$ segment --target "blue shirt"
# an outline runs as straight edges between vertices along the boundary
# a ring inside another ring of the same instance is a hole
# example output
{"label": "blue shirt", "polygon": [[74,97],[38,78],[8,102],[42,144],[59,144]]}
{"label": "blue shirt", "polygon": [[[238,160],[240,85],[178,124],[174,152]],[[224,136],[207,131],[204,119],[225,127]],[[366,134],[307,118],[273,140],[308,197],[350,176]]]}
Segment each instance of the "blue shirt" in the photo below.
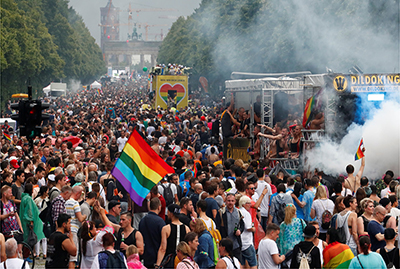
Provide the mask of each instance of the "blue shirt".
{"label": "blue shirt", "polygon": [[[294,199],[293,200],[294,204],[296,208],[296,212],[297,218],[304,219],[304,215],[303,208],[302,208],[298,205]],[[301,203],[303,200],[303,195],[301,194],[298,198]]]}
{"label": "blue shirt", "polygon": [[218,211],[219,210],[219,206],[215,199],[210,197],[209,197],[204,200],[207,202],[207,206],[206,215],[213,220],[214,220],[213,213],[212,215],[212,210],[214,210],[214,209]]}
{"label": "blue shirt", "polygon": [[379,242],[376,238],[376,235],[380,233],[383,235],[385,230],[381,224],[373,220],[371,220],[368,225],[367,228],[368,234],[370,238],[371,242],[371,249],[372,251],[376,251],[378,249],[386,246],[386,242],[384,240],[380,241]]}
{"label": "blue shirt", "polygon": [[315,196],[315,195],[312,191],[308,190],[304,193],[303,198],[303,202],[306,202],[306,204],[303,208],[304,215],[304,219],[308,222],[315,220],[315,217],[313,220],[310,215],[313,200]]}

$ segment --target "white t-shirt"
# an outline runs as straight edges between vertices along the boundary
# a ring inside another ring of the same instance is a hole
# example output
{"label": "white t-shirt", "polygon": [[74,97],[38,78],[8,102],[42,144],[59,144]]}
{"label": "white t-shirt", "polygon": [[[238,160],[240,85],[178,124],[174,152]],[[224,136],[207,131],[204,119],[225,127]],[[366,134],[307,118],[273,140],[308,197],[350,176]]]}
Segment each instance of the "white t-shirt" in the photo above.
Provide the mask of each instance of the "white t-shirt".
{"label": "white t-shirt", "polygon": [[341,194],[344,198],[345,197],[348,195],[352,195],[352,191],[350,189],[344,188],[343,188],[341,192]]}
{"label": "white t-shirt", "polygon": [[262,201],[260,205],[260,212],[261,216],[266,217],[268,217],[269,207],[269,202],[272,192],[271,188],[269,184],[263,180],[259,180],[257,183],[257,187],[255,191],[259,196],[260,197],[262,193],[266,186],[268,190],[268,191],[266,195],[264,196]]}
{"label": "white t-shirt", "polygon": [[160,137],[158,142],[160,143],[158,144],[165,144],[167,141],[167,136],[162,136]]}
{"label": "white t-shirt", "polygon": [[380,195],[381,199],[387,197],[389,197],[387,196],[391,193],[389,187],[386,187],[386,188],[382,190]]}
{"label": "white t-shirt", "polygon": [[[6,268],[22,268],[24,261],[23,259],[15,258],[7,258],[6,263]],[[25,264],[25,269],[30,269],[29,264],[27,261]],[[0,269],[4,269],[4,263],[3,261],[0,265]]]}
{"label": "white t-shirt", "polygon": [[242,246],[241,250],[243,251],[250,247],[253,243],[253,233],[247,230],[252,228],[252,219],[250,213],[243,207],[239,209],[242,214],[244,223],[244,230],[242,234],[241,235]]}
{"label": "white t-shirt", "polygon": [[[222,259],[226,264],[226,268],[229,269],[236,269],[234,268],[240,269],[241,267],[241,265],[239,261],[236,257],[233,257],[232,261],[231,259],[227,257],[223,257]],[[232,262],[233,259],[233,264]]]}
{"label": "white t-shirt", "polygon": [[119,152],[122,152],[125,145],[128,139],[127,137],[121,138],[123,137],[119,137],[117,140],[118,148]]}
{"label": "white t-shirt", "polygon": [[97,235],[95,239],[90,239],[86,244],[86,255],[82,255],[81,266],[81,268],[91,268],[94,259],[96,255],[100,252],[104,250],[102,239],[103,237],[107,232],[106,230],[101,230]]}
{"label": "white t-shirt", "polygon": [[202,218],[201,218],[204,222],[208,230],[211,231],[212,229],[212,224],[215,230],[216,228],[217,230],[215,222],[210,218],[207,219],[209,220],[206,220]]}
{"label": "white t-shirt", "polygon": [[272,256],[272,255],[277,254],[279,255],[279,251],[276,242],[270,239],[262,239],[259,244],[259,250],[258,254],[259,258],[259,268],[279,269],[278,268],[280,267],[273,261]]}
{"label": "white t-shirt", "polygon": [[322,223],[322,215],[325,210],[327,210],[333,214],[334,206],[335,206],[332,200],[328,199],[318,199],[313,201],[311,208],[315,210],[315,215],[320,227],[320,233],[326,233],[327,231],[328,230],[324,229],[321,227]]}
{"label": "white t-shirt", "polygon": [[77,233],[79,228],[80,228],[81,224],[76,216],[76,213],[81,212],[81,209],[78,201],[77,201],[72,198],[68,199],[65,204],[66,212],[70,217],[71,215],[71,232],[76,233]]}

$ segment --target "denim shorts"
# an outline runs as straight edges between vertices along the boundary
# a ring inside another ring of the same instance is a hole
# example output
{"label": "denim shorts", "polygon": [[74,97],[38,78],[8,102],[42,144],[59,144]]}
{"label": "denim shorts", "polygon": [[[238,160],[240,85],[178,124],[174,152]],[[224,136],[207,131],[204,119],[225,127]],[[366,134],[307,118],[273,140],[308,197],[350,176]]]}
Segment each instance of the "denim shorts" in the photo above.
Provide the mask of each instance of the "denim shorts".
{"label": "denim shorts", "polygon": [[242,260],[241,264],[244,265],[245,265],[246,261],[247,260],[250,267],[257,266],[256,252],[254,247],[252,244],[250,247],[245,250],[242,251]]}

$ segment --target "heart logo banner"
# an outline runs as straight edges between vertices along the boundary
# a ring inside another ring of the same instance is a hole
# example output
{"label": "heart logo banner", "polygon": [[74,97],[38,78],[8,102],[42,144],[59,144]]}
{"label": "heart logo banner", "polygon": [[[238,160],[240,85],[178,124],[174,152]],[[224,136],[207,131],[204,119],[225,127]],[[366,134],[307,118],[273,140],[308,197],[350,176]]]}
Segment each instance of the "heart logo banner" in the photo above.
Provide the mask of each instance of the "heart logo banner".
{"label": "heart logo banner", "polygon": [[159,106],[163,108],[168,108],[168,99],[170,99],[170,105],[171,103],[171,99],[175,107],[178,109],[184,108],[187,104],[188,100],[187,87],[187,76],[157,76],[157,86],[156,107]]}

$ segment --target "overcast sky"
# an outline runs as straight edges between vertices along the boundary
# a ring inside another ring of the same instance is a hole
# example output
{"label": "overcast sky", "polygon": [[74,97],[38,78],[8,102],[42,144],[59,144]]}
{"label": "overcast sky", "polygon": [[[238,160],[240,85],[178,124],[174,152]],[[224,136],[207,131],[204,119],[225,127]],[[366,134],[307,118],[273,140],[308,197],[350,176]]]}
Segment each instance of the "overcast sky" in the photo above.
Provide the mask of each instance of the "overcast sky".
{"label": "overcast sky", "polygon": [[[171,0],[173,1],[157,0],[150,1],[144,0],[136,0],[132,1],[126,0],[112,0],[112,4],[120,9],[120,24],[128,24],[128,13],[129,3],[131,4],[131,8],[136,10],[147,9],[174,9],[174,11],[153,11],[133,12],[133,22],[158,26],[149,27],[148,34],[149,32],[148,40],[155,40],[157,34],[157,40],[160,40],[161,28],[163,31],[164,37],[177,17],[182,16],[188,16],[192,14],[197,7],[198,9],[201,0]],[[100,38],[100,7],[106,7],[108,0],[70,0],[70,5],[82,16],[85,23],[92,35],[96,40],[99,45]],[[120,25],[120,40],[127,40],[127,32],[131,33],[132,29],[128,29],[128,25]],[[145,30],[142,28],[137,31],[143,34],[143,39],[145,36]]]}

